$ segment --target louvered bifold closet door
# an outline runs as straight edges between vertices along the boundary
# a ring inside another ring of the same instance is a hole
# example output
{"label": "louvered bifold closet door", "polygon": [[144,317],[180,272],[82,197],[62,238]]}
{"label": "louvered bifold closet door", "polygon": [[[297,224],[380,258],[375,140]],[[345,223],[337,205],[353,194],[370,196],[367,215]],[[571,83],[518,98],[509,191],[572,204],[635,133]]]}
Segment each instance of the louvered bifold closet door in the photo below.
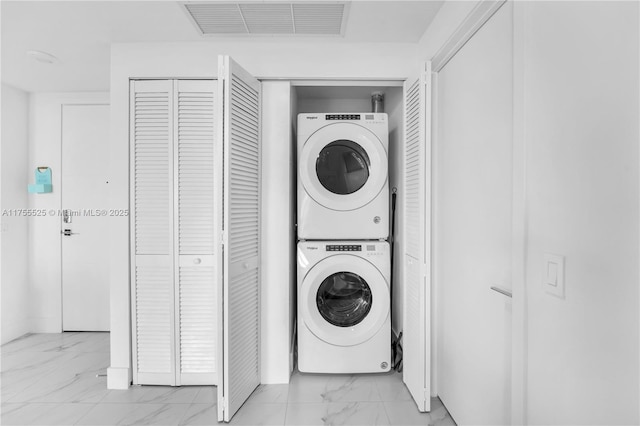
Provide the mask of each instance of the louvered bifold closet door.
{"label": "louvered bifold closet door", "polygon": [[217,125],[214,108],[217,88],[214,80],[177,80],[174,85],[175,112],[174,119],[174,146],[175,166],[177,171],[175,183],[177,198],[175,206],[176,251],[176,310],[178,314],[176,356],[178,360],[177,385],[216,385],[216,299],[214,249],[214,139]]}
{"label": "louvered bifold closet door", "polygon": [[403,256],[405,280],[403,319],[403,379],[420,411],[430,411],[430,285],[429,272],[431,215],[428,201],[430,197],[431,154],[430,133],[430,66],[428,62],[418,76],[408,79],[404,85],[405,113],[404,187],[403,223],[405,239]]}
{"label": "louvered bifold closet door", "polygon": [[173,82],[165,80],[152,81],[132,81],[130,87],[131,205],[131,260],[133,343],[133,381],[137,384],[175,385],[175,367],[174,338],[175,329],[174,302],[173,199],[173,122],[172,118],[173,102]]}
{"label": "louvered bifold closet door", "polygon": [[228,421],[259,384],[260,377],[259,364],[259,328],[260,195],[260,83],[227,57],[219,57],[219,85],[223,100],[221,106],[223,111],[224,187],[224,255],[223,260],[224,276],[222,290],[222,311],[223,334],[220,342],[222,346],[222,358],[219,363],[222,384],[218,386],[218,419]]}

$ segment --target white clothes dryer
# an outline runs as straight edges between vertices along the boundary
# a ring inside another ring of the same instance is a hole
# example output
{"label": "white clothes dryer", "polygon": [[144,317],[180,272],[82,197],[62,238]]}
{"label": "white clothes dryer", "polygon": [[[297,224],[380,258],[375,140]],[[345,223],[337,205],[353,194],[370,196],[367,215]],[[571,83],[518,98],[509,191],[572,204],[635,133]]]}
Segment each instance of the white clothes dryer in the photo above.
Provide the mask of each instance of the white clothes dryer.
{"label": "white clothes dryer", "polygon": [[388,150],[388,118],[386,113],[317,114],[298,114],[298,171],[297,195],[298,199],[298,238],[316,240],[359,239],[384,239],[388,237],[389,227]]}
{"label": "white clothes dryer", "polygon": [[300,372],[319,373],[369,373],[390,371],[391,358],[390,282],[390,255],[388,242],[374,241],[333,241],[329,242],[305,241],[298,243],[297,251],[298,265],[297,319],[298,323],[298,368]]}

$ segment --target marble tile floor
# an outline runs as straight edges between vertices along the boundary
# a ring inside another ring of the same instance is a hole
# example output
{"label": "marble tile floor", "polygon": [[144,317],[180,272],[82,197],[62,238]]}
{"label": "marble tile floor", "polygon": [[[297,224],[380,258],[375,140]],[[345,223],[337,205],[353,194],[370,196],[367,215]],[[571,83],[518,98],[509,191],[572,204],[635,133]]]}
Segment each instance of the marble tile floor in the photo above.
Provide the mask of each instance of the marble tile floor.
{"label": "marble tile floor", "polygon": [[[216,388],[207,386],[187,387],[135,386],[127,390],[107,390],[106,385],[106,370],[109,364],[109,333],[66,332],[61,334],[30,334],[3,345],[0,349],[1,359],[1,425],[211,425],[217,423]],[[401,375],[394,373],[379,375],[306,375],[295,372],[289,385],[260,385],[233,418],[231,424],[250,425],[456,425],[438,398],[432,399],[432,412],[419,413],[401,380]]]}

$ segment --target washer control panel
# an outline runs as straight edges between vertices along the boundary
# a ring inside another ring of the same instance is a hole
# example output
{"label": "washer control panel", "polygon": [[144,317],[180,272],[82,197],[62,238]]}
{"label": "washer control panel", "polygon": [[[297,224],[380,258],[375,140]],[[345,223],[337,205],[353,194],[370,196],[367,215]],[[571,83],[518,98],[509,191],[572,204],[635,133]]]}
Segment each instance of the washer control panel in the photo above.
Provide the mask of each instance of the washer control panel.
{"label": "washer control panel", "polygon": [[389,251],[385,247],[378,244],[328,244],[324,247],[326,252],[362,252],[363,255],[370,256],[378,256],[383,255]]}
{"label": "washer control panel", "polygon": [[[342,113],[337,114],[324,114],[325,121],[360,121],[365,122],[369,124],[381,124],[386,123],[387,114],[383,113],[362,113],[354,114]],[[322,118],[322,115],[317,115],[310,114],[306,115],[306,119],[315,119]]]}

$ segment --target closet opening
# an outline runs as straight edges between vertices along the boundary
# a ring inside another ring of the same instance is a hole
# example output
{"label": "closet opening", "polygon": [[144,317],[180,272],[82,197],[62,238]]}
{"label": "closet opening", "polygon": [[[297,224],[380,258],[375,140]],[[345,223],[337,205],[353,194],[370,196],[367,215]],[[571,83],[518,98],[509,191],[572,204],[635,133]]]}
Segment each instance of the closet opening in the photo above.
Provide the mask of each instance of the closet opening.
{"label": "closet opening", "polygon": [[[298,114],[325,114],[334,115],[339,119],[362,115],[362,120],[374,112],[383,112],[387,115],[388,133],[388,144],[385,161],[387,170],[388,187],[386,190],[389,203],[388,221],[384,224],[389,228],[388,237],[372,239],[372,243],[359,247],[359,243],[353,242],[355,246],[352,250],[363,250],[364,254],[375,245],[377,250],[385,251],[383,242],[389,242],[389,250],[393,250],[393,259],[401,259],[402,230],[401,217],[402,204],[400,199],[403,167],[404,109],[403,81],[292,81],[291,96],[292,147],[294,162],[294,188],[298,188],[299,171]],[[366,181],[362,171],[366,169],[361,163],[369,160],[366,154],[355,155],[365,150],[355,142],[342,143],[338,139],[331,155],[347,156],[343,169],[354,181],[340,182],[330,174],[336,174],[335,168],[328,166],[319,160],[322,177],[328,185],[338,188],[363,187]],[[397,342],[397,337],[402,331],[403,290],[402,281],[402,265],[396,260],[390,271],[389,283],[390,287],[389,302],[391,321],[391,337],[388,342],[388,351],[392,352],[392,342]],[[291,293],[294,297],[294,313],[300,307],[298,297],[302,298],[300,276],[292,285]],[[390,236],[391,220],[391,198],[393,191],[398,194],[395,215],[395,236]],[[292,340],[300,344],[300,326],[297,315],[293,314],[291,318]],[[291,254],[292,265],[298,265],[300,250],[295,248],[301,239],[299,232],[295,232],[294,248]],[[292,199],[294,223],[300,225],[296,207],[300,193],[294,190],[291,195]],[[393,368],[399,359],[391,354],[391,365],[384,367],[386,371]],[[299,346],[294,352],[295,364],[299,368],[298,361]],[[380,94],[384,94],[384,110],[381,111]],[[320,236],[311,240],[331,240]],[[347,282],[349,277],[343,277],[342,281]],[[337,295],[343,294],[346,290],[342,289]],[[373,300],[375,305],[376,298],[374,293]],[[340,302],[332,299],[333,304]],[[325,243],[321,248],[326,250]],[[350,191],[342,191],[349,195]]]}

